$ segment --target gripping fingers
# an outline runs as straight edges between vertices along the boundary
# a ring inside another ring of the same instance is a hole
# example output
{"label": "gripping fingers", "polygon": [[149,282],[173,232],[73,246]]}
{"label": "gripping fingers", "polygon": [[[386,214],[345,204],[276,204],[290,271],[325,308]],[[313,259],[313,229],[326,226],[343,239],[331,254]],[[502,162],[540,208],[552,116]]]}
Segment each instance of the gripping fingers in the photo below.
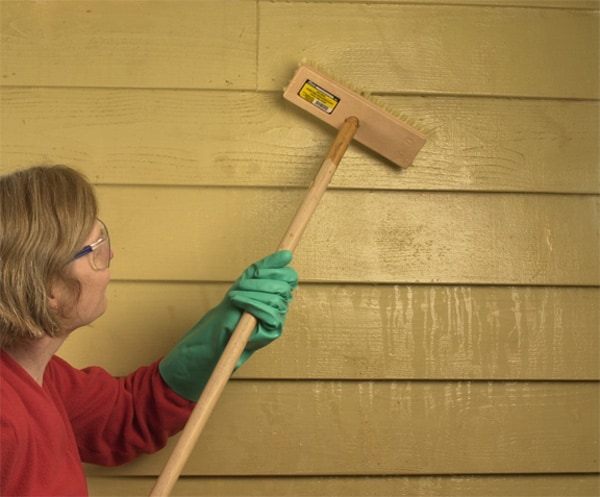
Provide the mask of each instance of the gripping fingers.
{"label": "gripping fingers", "polygon": [[250,311],[250,307],[259,307],[268,312],[275,314],[281,314],[287,312],[290,299],[276,294],[258,292],[240,291],[233,291],[229,293],[229,297],[232,302],[242,309]]}
{"label": "gripping fingers", "polygon": [[298,277],[296,271],[290,267],[276,270],[270,269],[266,269],[261,271],[258,277],[250,278],[240,278],[235,286],[236,290],[262,291],[268,293],[276,293],[280,294],[287,293],[295,289],[298,285]]}
{"label": "gripping fingers", "polygon": [[250,313],[260,322],[269,328],[274,329],[282,326],[288,307],[287,302],[280,298],[274,298],[272,295],[270,300],[264,300],[264,294],[256,294],[253,299],[248,292],[231,292],[229,296],[234,305],[239,308]]}
{"label": "gripping fingers", "polygon": [[285,267],[291,263],[293,256],[292,252],[287,250],[283,250],[270,255],[248,267],[243,274],[243,278],[257,278],[264,277],[263,274],[277,274],[278,271],[289,268]]}
{"label": "gripping fingers", "polygon": [[234,296],[245,295],[249,298],[253,298],[264,302],[268,302],[278,300],[282,300],[287,303],[293,301],[293,289],[288,283],[276,280],[246,280],[230,291],[229,296],[236,295]]}
{"label": "gripping fingers", "polygon": [[228,293],[229,300],[237,307],[252,314],[260,321],[270,328],[281,327],[288,309],[288,303],[292,301],[292,292],[298,285],[298,276],[295,270],[287,265],[293,260],[291,251],[283,250],[268,256],[249,267],[241,276]]}
{"label": "gripping fingers", "polygon": [[269,268],[282,268],[286,266],[292,262],[293,256],[292,252],[288,250],[282,250],[269,255],[261,260],[255,263],[251,266],[259,270]]}

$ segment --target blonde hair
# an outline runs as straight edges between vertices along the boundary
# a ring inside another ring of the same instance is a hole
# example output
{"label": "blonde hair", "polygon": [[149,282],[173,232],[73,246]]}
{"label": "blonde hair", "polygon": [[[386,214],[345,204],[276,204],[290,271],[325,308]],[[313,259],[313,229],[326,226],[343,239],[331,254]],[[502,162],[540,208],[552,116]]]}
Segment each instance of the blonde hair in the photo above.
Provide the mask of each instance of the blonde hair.
{"label": "blonde hair", "polygon": [[83,246],[93,227],[98,211],[97,202],[92,186],[82,174],[66,166],[37,166],[8,174],[0,177],[0,348],[5,348],[17,343],[49,336],[60,336],[64,331],[65,313],[61,310],[51,309],[49,303],[50,290],[53,283],[62,282],[72,291],[74,303],[79,298],[79,283],[68,275],[68,265],[77,251]]}

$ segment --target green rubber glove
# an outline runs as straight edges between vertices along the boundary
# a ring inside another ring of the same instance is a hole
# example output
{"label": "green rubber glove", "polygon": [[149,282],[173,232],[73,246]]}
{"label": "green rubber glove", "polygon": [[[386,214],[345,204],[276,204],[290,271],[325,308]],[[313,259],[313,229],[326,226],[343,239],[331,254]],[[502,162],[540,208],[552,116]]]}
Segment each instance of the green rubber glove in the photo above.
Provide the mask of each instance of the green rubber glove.
{"label": "green rubber glove", "polygon": [[191,401],[197,401],[205,386],[243,312],[248,310],[257,320],[257,324],[236,366],[236,370],[251,356],[254,351],[267,345],[281,335],[289,304],[292,300],[292,291],[297,287],[298,278],[295,270],[287,265],[292,261],[292,253],[286,250],[277,252],[250,266],[232,286],[221,303],[211,310],[185,335],[159,364],[159,370],[163,379],[175,392]]}

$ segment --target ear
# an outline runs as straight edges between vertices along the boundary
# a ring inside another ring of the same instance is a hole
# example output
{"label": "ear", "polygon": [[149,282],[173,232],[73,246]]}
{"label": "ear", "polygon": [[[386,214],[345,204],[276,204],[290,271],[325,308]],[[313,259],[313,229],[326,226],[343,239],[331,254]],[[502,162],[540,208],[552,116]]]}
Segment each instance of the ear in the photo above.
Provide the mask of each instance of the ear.
{"label": "ear", "polygon": [[65,283],[61,280],[55,277],[49,285],[48,298],[48,305],[51,310],[55,312],[58,312],[65,300],[65,295],[66,290]]}
{"label": "ear", "polygon": [[51,310],[55,312],[58,311],[59,307],[58,300],[53,294],[50,294],[48,297],[48,305]]}

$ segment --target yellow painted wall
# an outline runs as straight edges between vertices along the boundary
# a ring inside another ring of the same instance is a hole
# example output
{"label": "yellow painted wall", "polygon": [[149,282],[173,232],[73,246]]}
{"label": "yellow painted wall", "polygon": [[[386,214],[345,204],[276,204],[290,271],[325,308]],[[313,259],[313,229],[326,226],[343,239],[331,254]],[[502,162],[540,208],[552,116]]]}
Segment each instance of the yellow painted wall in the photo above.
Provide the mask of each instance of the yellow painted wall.
{"label": "yellow painted wall", "polygon": [[[173,495],[558,496],[599,495],[600,311],[599,1],[595,0],[458,0],[316,1],[186,0],[156,1],[64,0],[60,1],[0,0],[0,167],[3,172],[38,162],[65,163],[82,169],[97,186],[103,218],[111,229],[115,253],[109,312],[91,328],[77,332],[61,351],[76,366],[100,364],[119,376],[162,355],[221,295],[244,267],[275,248],[333,136],[333,131],[282,100],[281,91],[301,58],[313,60],[337,76],[379,96],[388,105],[428,131],[429,140],[411,168],[400,171],[356,145],[350,148],[297,252],[294,263],[302,279],[282,339],[254,357],[231,380]],[[88,468],[91,495],[147,495],[170,450],[115,469]]]}

